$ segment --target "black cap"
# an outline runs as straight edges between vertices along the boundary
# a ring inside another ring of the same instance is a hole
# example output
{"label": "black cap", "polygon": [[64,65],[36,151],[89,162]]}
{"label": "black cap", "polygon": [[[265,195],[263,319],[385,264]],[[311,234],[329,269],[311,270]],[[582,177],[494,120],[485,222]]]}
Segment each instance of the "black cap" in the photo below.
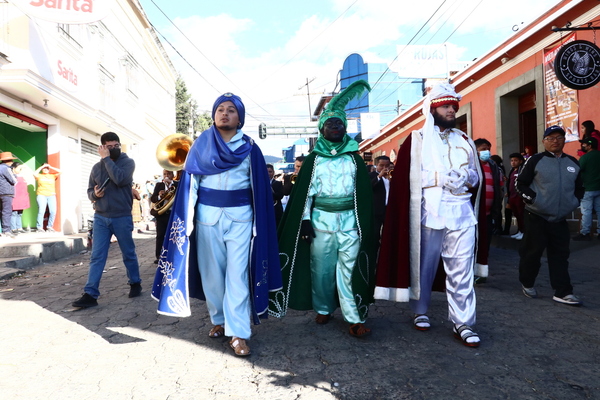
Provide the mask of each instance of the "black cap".
{"label": "black cap", "polygon": [[555,125],[548,127],[545,131],[543,137],[545,138],[550,135],[554,133],[559,133],[564,136],[566,135],[566,134],[565,130],[561,127],[557,125]]}
{"label": "black cap", "polygon": [[589,145],[593,147],[591,148],[597,148],[598,146],[598,140],[594,137],[587,137],[578,141],[581,143],[584,143]]}

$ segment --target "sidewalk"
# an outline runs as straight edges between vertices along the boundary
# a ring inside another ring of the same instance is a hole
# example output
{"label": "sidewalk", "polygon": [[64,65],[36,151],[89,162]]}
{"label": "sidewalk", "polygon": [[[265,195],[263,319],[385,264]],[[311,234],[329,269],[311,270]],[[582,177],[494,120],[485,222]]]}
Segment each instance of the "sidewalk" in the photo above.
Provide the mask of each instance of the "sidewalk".
{"label": "sidewalk", "polygon": [[[59,232],[54,233],[44,232],[31,232],[17,235],[13,238],[4,237],[0,237],[0,279],[7,279],[13,276],[38,267],[40,264],[57,261],[74,254],[80,253],[84,254],[88,251],[87,244],[88,240],[87,233],[81,233],[69,235],[64,235]],[[154,237],[155,231],[151,230],[143,233],[134,232],[134,238],[142,238],[150,236]]]}
{"label": "sidewalk", "polygon": [[191,318],[166,317],[156,314],[156,303],[149,295],[155,269],[153,237],[135,239],[145,289],[141,297],[129,299],[127,281],[117,245],[113,243],[100,289],[99,307],[76,311],[69,304],[80,296],[87,277],[89,254],[78,254],[41,266],[18,277],[0,283],[0,353],[0,397],[10,399],[219,399],[297,399],[301,400],[342,399],[346,400],[387,399],[600,399],[600,341],[597,336],[600,329],[600,241],[571,243],[570,271],[576,293],[585,302],[581,308],[553,303],[545,259],[536,285],[540,298],[525,298],[518,283],[516,240],[494,237],[488,283],[476,286],[478,318],[477,330],[483,341],[478,349],[467,348],[453,337],[447,317],[447,305],[444,294],[434,292],[430,315],[433,329],[425,333],[413,329],[408,304],[379,301],[371,307],[368,323],[374,334],[363,340],[350,337],[339,310],[329,325],[315,325],[313,312],[290,311],[282,320],[271,318],[253,327],[252,356],[240,359],[233,356],[226,340],[206,337],[211,325],[203,301],[193,301]]}

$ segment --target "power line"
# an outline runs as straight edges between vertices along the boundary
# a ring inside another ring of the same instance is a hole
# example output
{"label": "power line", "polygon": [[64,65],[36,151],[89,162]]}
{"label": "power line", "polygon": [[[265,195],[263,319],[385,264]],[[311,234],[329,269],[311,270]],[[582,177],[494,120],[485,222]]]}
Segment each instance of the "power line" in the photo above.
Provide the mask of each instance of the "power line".
{"label": "power line", "polygon": [[266,78],[257,85],[259,85],[263,83],[274,75],[276,75],[279,71],[293,60],[297,56],[301,53],[310,45],[330,28],[341,18],[360,0],[356,0],[334,20],[324,29],[310,41],[301,49],[272,73]]}
{"label": "power line", "polygon": [[[443,42],[446,43],[454,34],[465,22],[480,5],[484,0],[480,0],[479,2],[470,12],[460,23],[448,36]],[[434,36],[439,33],[442,28],[447,22],[449,19],[459,7],[456,7],[453,12],[433,35],[427,42],[426,44],[430,43]],[[381,104],[391,96],[395,92],[392,92],[389,94],[378,103],[373,106],[375,107]],[[399,89],[407,83],[403,82],[398,88]],[[391,85],[391,81],[384,89],[384,90]],[[397,56],[392,63],[398,58]]]}
{"label": "power line", "polygon": [[[415,34],[409,41],[407,45],[411,44],[418,34],[426,27],[429,22],[446,2],[446,0],[444,0],[442,3],[434,12]],[[386,72],[390,70],[390,69],[389,65],[393,64],[398,58],[402,52],[402,50],[392,61],[387,67],[386,69],[381,75],[376,82],[372,85],[372,89],[377,86],[380,81],[386,73]]]}
{"label": "power line", "polygon": [[[235,87],[239,90],[241,94],[268,114],[269,114],[269,111],[265,109],[248,95],[238,86],[205,55],[179,28],[166,14],[156,3],[154,0],[150,0],[155,6],[164,16],[191,45],[228,81]],[[169,44],[186,63],[208,83],[207,79],[202,76],[183,56],[170,42]],[[213,85],[209,83],[209,85],[219,92]],[[163,38],[164,38],[164,35],[160,34]],[[158,31],[153,25],[154,29]]]}
{"label": "power line", "polygon": [[195,72],[210,86],[218,93],[220,93],[218,89],[213,85],[197,70],[196,69],[175,47],[156,27],[150,23],[150,24],[153,28],[163,39],[166,43],[170,45],[173,50],[182,58],[182,60],[186,62],[191,69]]}

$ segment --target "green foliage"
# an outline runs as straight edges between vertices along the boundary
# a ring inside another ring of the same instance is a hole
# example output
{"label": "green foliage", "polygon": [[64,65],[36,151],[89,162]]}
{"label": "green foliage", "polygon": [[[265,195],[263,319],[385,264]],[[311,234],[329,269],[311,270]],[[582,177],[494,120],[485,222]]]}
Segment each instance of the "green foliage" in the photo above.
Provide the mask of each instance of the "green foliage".
{"label": "green foliage", "polygon": [[198,134],[207,129],[213,124],[210,111],[205,111],[199,112],[197,102],[188,91],[185,81],[179,76],[176,82],[176,133],[190,134],[190,129],[192,132],[191,136],[195,138]]}

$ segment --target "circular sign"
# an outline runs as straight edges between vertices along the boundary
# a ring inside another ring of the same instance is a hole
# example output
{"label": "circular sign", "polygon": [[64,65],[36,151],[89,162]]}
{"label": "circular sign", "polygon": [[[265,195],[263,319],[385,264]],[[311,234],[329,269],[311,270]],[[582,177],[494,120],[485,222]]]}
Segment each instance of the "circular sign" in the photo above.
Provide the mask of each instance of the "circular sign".
{"label": "circular sign", "polygon": [[569,88],[580,90],[589,88],[600,82],[600,49],[593,43],[582,40],[577,40],[567,44],[560,49],[557,54],[554,63],[555,73],[559,81]]}

